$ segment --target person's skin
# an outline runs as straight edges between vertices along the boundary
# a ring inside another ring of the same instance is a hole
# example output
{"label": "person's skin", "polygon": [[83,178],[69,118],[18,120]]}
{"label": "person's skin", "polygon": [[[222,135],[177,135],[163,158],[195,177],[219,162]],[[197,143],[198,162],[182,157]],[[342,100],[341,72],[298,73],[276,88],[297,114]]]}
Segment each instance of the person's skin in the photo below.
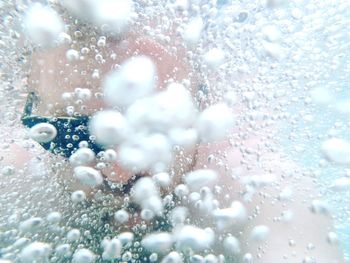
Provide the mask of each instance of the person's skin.
{"label": "person's skin", "polygon": [[[228,139],[215,143],[198,145],[198,154],[195,166],[191,168],[195,151],[192,149],[186,153],[189,159],[185,164],[186,157],[175,163],[184,166],[176,170],[179,176],[190,169],[211,168],[219,171],[222,190],[219,199],[221,208],[227,207],[234,200],[245,202],[242,197],[243,188],[238,179],[232,179],[232,173],[239,171],[239,177],[264,174],[272,172],[279,178],[280,186],[275,185],[266,187],[259,190],[250,203],[245,203],[250,217],[247,224],[240,233],[236,233],[240,239],[244,253],[252,253],[254,257],[254,262],[302,262],[305,256],[315,257],[317,263],[345,262],[338,246],[330,246],[326,241],[327,234],[331,229],[331,221],[328,217],[312,214],[309,209],[312,200],[318,196],[314,184],[309,177],[303,176],[295,164],[288,162],[277,153],[271,153],[264,149],[265,137],[252,137],[242,141],[234,140],[238,145],[231,144]],[[77,87],[89,88],[94,92],[100,91],[101,81],[114,64],[119,64],[132,55],[146,55],[152,58],[157,66],[159,79],[157,88],[164,88],[169,79],[180,82],[189,78],[190,69],[182,53],[175,55],[169,54],[165,47],[147,38],[128,35],[121,45],[105,47],[111,50],[105,53],[113,53],[121,54],[112,64],[111,60],[101,65],[95,62],[93,56],[88,64],[84,61],[70,62],[65,58],[66,46],[35,54],[32,59],[31,72],[28,82],[29,88],[37,90],[42,102],[36,114],[49,115],[65,108],[61,99],[62,92],[72,92]],[[271,228],[268,238],[262,243],[256,243],[250,240],[250,232],[254,226],[263,224]],[[11,151],[12,160],[2,160],[19,167],[29,159],[24,149],[13,144]],[[261,157],[259,161],[252,159],[252,169],[247,169],[244,161],[249,160],[240,152],[240,147],[254,149],[260,152]],[[291,202],[281,202],[276,199],[282,188],[289,186],[295,191]],[[105,107],[101,100],[92,100],[86,106],[85,114],[90,114]],[[132,175],[116,164],[114,168],[119,177],[111,179],[125,183]],[[288,223],[275,221],[286,209],[294,212],[294,218]],[[80,76],[81,71],[86,70],[88,77],[96,67],[100,70],[100,79],[94,79]],[[286,172],[295,170],[295,176],[281,179]],[[219,162],[209,161],[209,155],[220,158]],[[233,140],[239,129],[235,128],[232,133]],[[313,244],[315,248],[311,250],[307,248],[309,244]],[[289,244],[289,240],[294,240],[294,245]],[[82,185],[77,184],[76,188],[81,189]],[[261,259],[256,255],[261,254]]]}

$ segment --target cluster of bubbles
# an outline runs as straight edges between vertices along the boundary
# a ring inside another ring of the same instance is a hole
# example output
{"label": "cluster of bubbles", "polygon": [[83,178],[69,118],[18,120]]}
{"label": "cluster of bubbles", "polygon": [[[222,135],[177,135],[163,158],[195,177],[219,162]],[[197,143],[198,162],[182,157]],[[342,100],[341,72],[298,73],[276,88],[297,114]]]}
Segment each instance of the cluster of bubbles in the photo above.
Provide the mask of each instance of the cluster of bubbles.
{"label": "cluster of bubbles", "polygon": [[[185,0],[165,1],[98,0],[66,0],[30,1],[20,0],[16,9],[10,1],[0,3],[1,12],[5,14],[1,30],[3,34],[23,45],[32,52],[54,49],[63,45],[70,46],[64,55],[68,65],[83,61],[85,55],[93,52],[87,47],[78,50],[76,43],[86,32],[78,30],[71,34],[70,27],[92,28],[100,35],[96,40],[96,47],[104,49],[111,39],[120,39],[134,27],[163,44],[171,46],[174,53],[178,51],[168,31],[176,30],[176,42],[179,35],[190,65],[204,84],[193,89],[194,80],[158,82],[160,78],[156,63],[150,56],[134,54],[102,77],[98,68],[94,69],[91,79],[101,80],[101,92],[95,94],[88,88],[76,87],[73,92],[62,92],[61,98],[66,106],[66,115],[73,117],[80,116],[76,106],[85,104],[95,98],[101,99],[107,107],[92,114],[87,127],[91,140],[105,149],[97,153],[83,140],[67,160],[44,156],[29,139],[24,144],[24,148],[37,154],[21,170],[10,164],[1,165],[1,187],[8,189],[1,192],[0,227],[0,262],[70,262],[79,263],[102,262],[223,263],[243,262],[248,263],[263,260],[265,251],[269,250],[268,241],[274,230],[268,223],[250,223],[260,216],[260,206],[282,204],[281,214],[273,218],[273,222],[293,223],[294,217],[293,211],[284,209],[295,199],[305,199],[310,212],[320,217],[332,217],[334,211],[331,203],[322,196],[304,193],[309,186],[301,187],[295,182],[310,174],[285,167],[279,176],[272,168],[265,169],[266,173],[255,174],[254,165],[262,169],[264,154],[276,154],[278,143],[284,139],[276,130],[278,124],[287,122],[291,126],[288,139],[294,143],[299,122],[312,123],[314,119],[313,107],[329,107],[343,114],[349,114],[348,103],[335,100],[330,87],[318,87],[323,83],[317,80],[325,71],[318,69],[329,57],[321,49],[319,32],[326,24],[325,17],[330,16],[338,9],[349,8],[349,4],[336,1],[330,10],[326,11],[330,4],[311,1],[303,8],[305,1],[299,0],[292,3],[282,0],[253,1],[245,4],[222,0],[212,1]],[[326,136],[318,136],[317,151],[322,155],[318,164],[321,168],[328,164],[340,167],[348,167],[350,163],[350,141],[338,135],[340,124]],[[240,169],[232,169],[227,162],[229,151],[221,150],[209,154],[202,169],[176,169],[194,161],[183,152],[195,151],[199,145],[215,148],[220,139],[240,150],[240,165],[248,171],[246,176]],[[39,143],[51,143],[60,133],[51,123],[38,123],[22,135]],[[346,43],[336,32],[344,29],[341,13],[325,34],[327,48],[344,50]],[[118,174],[112,173],[110,182],[105,172],[116,164],[132,175],[146,175],[132,182],[130,194],[120,191],[125,185],[118,183]],[[350,173],[346,170],[327,186],[327,191],[348,192],[350,185]],[[263,149],[253,149],[240,142],[259,135],[264,142]],[[328,230],[323,240],[336,247],[339,243],[338,233]],[[288,113],[288,108],[299,103],[310,105],[310,109],[294,114]],[[11,106],[18,106],[20,99],[15,96],[14,88],[0,88],[3,93],[13,98]],[[316,262],[312,255],[315,246],[309,242],[302,262]],[[153,30],[148,24],[140,28],[139,20],[147,16],[159,23]],[[346,54],[335,56],[327,69],[336,69]],[[21,113],[17,110],[15,116],[7,113],[4,117],[12,126]],[[291,150],[292,154],[302,154],[305,140]],[[297,244],[289,237],[280,237],[293,249]],[[103,65],[104,56],[96,52],[95,63]],[[6,138],[3,150],[11,149],[12,142]],[[17,61],[21,69],[27,54],[23,54]],[[5,79],[8,69],[0,67],[0,76]],[[0,39],[0,46],[5,46],[8,39],[4,37]],[[78,187],[67,187],[73,182],[80,182]],[[315,62],[314,68],[306,69],[311,61]],[[234,116],[234,108],[239,101],[240,106]],[[313,137],[305,132],[301,139]],[[310,172],[312,180],[317,176],[317,172]],[[120,54],[112,54],[110,59],[115,60]],[[283,257],[293,259],[295,252]],[[317,8],[325,12],[312,14]],[[260,197],[256,206],[250,203]],[[14,66],[4,58],[9,68]],[[303,198],[295,197],[300,191]],[[248,232],[247,241],[242,237]],[[67,179],[62,173],[70,174]],[[178,162],[178,155],[184,159]]]}

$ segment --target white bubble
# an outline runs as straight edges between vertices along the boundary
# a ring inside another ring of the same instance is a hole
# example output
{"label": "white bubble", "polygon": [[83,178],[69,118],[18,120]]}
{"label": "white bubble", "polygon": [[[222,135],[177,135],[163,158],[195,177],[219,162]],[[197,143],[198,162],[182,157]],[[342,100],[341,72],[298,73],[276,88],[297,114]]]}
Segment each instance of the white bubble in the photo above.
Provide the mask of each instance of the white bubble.
{"label": "white bubble", "polygon": [[83,147],[85,148],[80,148],[69,157],[69,159],[70,163],[74,166],[78,166],[91,164],[95,159],[95,154],[91,149],[87,148]]}
{"label": "white bubble", "polygon": [[330,215],[331,211],[331,209],[328,203],[322,200],[313,200],[311,204],[311,208],[310,208],[313,213],[326,215]]}
{"label": "white bubble", "polygon": [[171,223],[173,226],[180,225],[184,223],[188,215],[188,209],[185,207],[177,206],[171,211],[170,215],[170,219]]}
{"label": "white bubble", "polygon": [[131,21],[133,14],[133,1],[129,0],[120,0],[116,1],[110,0],[101,0],[97,1],[94,1],[93,12],[94,22],[99,25],[107,25],[107,30],[113,33],[120,34],[126,31],[128,26]]}
{"label": "white bubble", "polygon": [[48,214],[47,218],[46,218],[49,223],[53,223],[54,224],[59,223],[62,217],[61,213],[57,212],[52,212]]}
{"label": "white bubble", "polygon": [[131,245],[134,238],[134,234],[131,232],[124,232],[120,234],[117,237],[121,242],[123,246]]}
{"label": "white bubble", "polygon": [[102,258],[105,260],[113,260],[121,257],[122,244],[119,239],[113,238],[112,240],[108,240],[104,245],[104,250],[102,254]]}
{"label": "white bubble", "polygon": [[331,245],[338,245],[339,243],[339,239],[338,235],[334,232],[329,232],[327,235],[327,242]]}
{"label": "white bubble", "polygon": [[25,16],[24,20],[25,32],[32,42],[38,45],[45,47],[49,47],[54,45],[58,42],[60,34],[64,29],[64,25],[62,20],[56,12],[48,6],[44,6],[38,3],[36,3],[30,7]]}
{"label": "white bubble", "polygon": [[225,103],[230,107],[234,106],[237,102],[238,100],[236,92],[232,91],[229,91],[225,93],[224,98]]}
{"label": "white bubble", "polygon": [[133,10],[133,1],[129,0],[121,0],[117,1],[109,0],[101,0],[97,1],[91,0],[61,0],[62,4],[69,10],[77,16],[94,24],[113,34],[121,34],[127,31],[129,25],[134,15]]}
{"label": "white bubble", "polygon": [[92,116],[90,123],[90,130],[91,134],[95,136],[97,142],[103,145],[110,146],[114,146],[118,144],[124,140],[128,136],[129,130],[127,122],[121,113],[115,111],[109,110],[101,111]]}
{"label": "white bubble", "polygon": [[219,229],[221,230],[229,227],[233,225],[234,224],[242,224],[246,222],[247,218],[247,214],[246,209],[242,203],[238,201],[234,201],[231,206],[230,208],[218,209],[213,211],[213,216],[216,222]]}
{"label": "white bubble", "polygon": [[334,99],[332,94],[328,88],[324,87],[318,87],[316,88],[315,88],[310,91],[310,95],[314,103],[321,105],[326,105],[331,103],[333,99]]}
{"label": "white bubble", "polygon": [[139,203],[143,201],[142,200],[146,198],[146,199],[156,194],[157,196],[158,194],[158,189],[152,179],[148,177],[142,177],[144,178],[140,178],[135,184],[133,188],[133,197],[135,201]]}
{"label": "white bubble", "polygon": [[275,174],[269,173],[267,174],[262,174],[250,176],[246,176],[241,179],[242,184],[251,186],[251,187],[255,188],[259,188],[271,185],[277,180],[277,176]]}
{"label": "white bubble", "polygon": [[323,142],[321,146],[321,150],[323,154],[328,160],[340,165],[350,165],[350,143],[347,141],[342,139],[336,138],[332,138]]}
{"label": "white bubble", "polygon": [[186,10],[188,9],[190,4],[189,1],[190,0],[175,0],[174,4],[173,5],[175,9],[180,10]]}
{"label": "white bubble", "polygon": [[81,235],[79,229],[74,229],[70,230],[67,234],[67,240],[71,242],[73,242],[79,240]]}
{"label": "white bubble", "polygon": [[57,135],[57,131],[55,127],[51,124],[47,123],[39,123],[30,128],[29,133],[29,137],[39,143],[47,143],[53,140]]}
{"label": "white bubble", "polygon": [[165,124],[169,127],[190,127],[195,119],[196,114],[192,98],[190,92],[182,84],[178,83],[172,83],[167,86],[165,91],[160,92],[155,95],[155,102],[158,106],[164,119],[168,122]]}
{"label": "white bubble", "polygon": [[93,252],[92,252],[88,249],[87,249],[84,248],[76,250],[76,251],[73,256],[72,262],[75,263],[91,263],[95,262],[95,259],[96,257]]}
{"label": "white bubble", "polygon": [[183,129],[191,127],[196,117],[196,111],[190,94],[183,85],[176,83],[171,83],[165,90],[158,93],[151,97],[145,98],[137,101],[129,107],[126,113],[127,118],[134,129],[146,132],[158,132],[167,133],[172,129]]}
{"label": "white bubble", "polygon": [[71,250],[71,246],[68,244],[60,244],[62,245],[58,245],[55,249],[55,253],[60,257],[70,257],[72,253]]}
{"label": "white bubble", "polygon": [[348,177],[342,177],[335,180],[334,180],[333,184],[331,184],[330,188],[335,191],[345,191],[350,190],[350,178]]}
{"label": "white bubble", "polygon": [[233,127],[234,118],[231,110],[226,104],[222,103],[218,103],[204,110],[200,115],[198,119],[197,126],[198,131],[200,139],[205,142],[209,142],[225,138]]}
{"label": "white bubble", "polygon": [[155,183],[161,187],[165,188],[169,186],[170,186],[171,182],[171,178],[169,174],[165,172],[161,172],[163,173],[158,173],[152,176],[152,177]]}
{"label": "white bubble", "polygon": [[47,262],[49,256],[51,252],[51,247],[49,244],[40,242],[34,242],[30,244],[23,248],[19,256],[21,261],[19,261],[25,263],[40,262]]}
{"label": "white bubble", "polygon": [[151,94],[154,90],[156,85],[156,67],[152,60],[145,56],[136,56],[130,58],[123,63],[119,69],[108,74],[103,84],[104,92],[104,98],[107,104],[123,108],[129,106],[137,100]]}
{"label": "white bubble", "polygon": [[1,174],[5,176],[10,176],[14,174],[16,170],[15,170],[14,166],[10,165],[8,165],[4,166],[1,170]]}
{"label": "white bubble", "polygon": [[270,230],[267,226],[263,225],[258,225],[253,228],[250,235],[250,238],[254,241],[260,242],[265,241],[268,236],[270,232]]}
{"label": "white bubble", "polygon": [[91,90],[87,88],[78,88],[80,89],[75,89],[75,94],[77,98],[83,101],[89,101],[91,99],[92,95]]}
{"label": "white bubble", "polygon": [[68,61],[74,61],[79,60],[79,53],[78,51],[73,49],[69,49],[68,51],[67,49],[66,56],[66,57]]}
{"label": "white bubble", "polygon": [[[138,180],[135,184],[132,189],[132,197],[136,203],[140,205],[144,211],[143,214],[147,219],[149,217],[146,215],[151,215],[151,219],[154,215],[161,215],[163,211],[163,206],[162,201],[159,196],[159,190],[156,185],[154,181],[151,178],[147,177],[143,177]],[[147,209],[148,210],[153,213],[146,213]]]}
{"label": "white bubble", "polygon": [[277,43],[272,43],[267,41],[263,41],[262,44],[263,51],[265,55],[273,59],[278,61],[283,59],[285,56],[285,52],[281,45]]}
{"label": "white bubble", "polygon": [[79,166],[74,168],[74,178],[78,180],[79,182],[83,184],[91,187],[95,187],[103,183],[103,178],[100,172],[100,171],[94,169],[90,167],[84,166]]}
{"label": "white bubble", "polygon": [[203,18],[198,17],[196,18],[195,18],[188,23],[184,29],[183,36],[183,38],[188,45],[193,45],[197,44],[201,37],[203,29],[204,29],[204,23],[202,19]]}
{"label": "white bubble", "polygon": [[134,136],[133,138],[120,146],[119,151],[119,161],[121,165],[125,168],[134,172],[139,172],[151,169],[155,172],[161,172],[166,170],[172,159],[172,150],[171,145],[166,136],[162,134],[156,133],[152,133],[154,134],[146,135]]}
{"label": "white bubble", "polygon": [[104,155],[103,155],[105,159],[106,163],[107,162],[113,163],[117,161],[117,154],[115,150],[111,149],[107,149],[104,153]]}
{"label": "white bubble", "polygon": [[126,210],[122,209],[115,212],[114,217],[117,222],[121,224],[128,222],[129,218],[129,214]]}
{"label": "white bubble", "polygon": [[204,263],[205,261],[204,262],[204,257],[200,255],[194,255],[192,256],[191,257],[190,262],[193,263]]}
{"label": "white bubble", "polygon": [[240,254],[241,250],[240,242],[239,241],[236,237],[232,236],[228,236],[230,237],[226,237],[223,242],[223,246],[227,255],[236,255]]}
{"label": "white bubble", "polygon": [[173,243],[173,239],[171,234],[164,232],[160,232],[162,233],[155,233],[147,235],[141,242],[142,246],[148,250],[152,252],[160,253],[164,253],[168,251],[171,247]]}
{"label": "white bubble", "polygon": [[271,42],[275,42],[279,40],[281,36],[281,33],[277,27],[273,25],[266,25],[262,30],[262,32],[265,38],[266,39]]}
{"label": "white bubble", "polygon": [[69,44],[67,45],[71,44],[72,40],[71,36],[64,32],[61,32],[58,37],[58,43],[61,44]]}
{"label": "white bubble", "polygon": [[293,190],[289,187],[285,187],[281,192],[278,197],[280,201],[286,201],[291,200],[291,199],[293,196]]}
{"label": "white bubble", "polygon": [[213,186],[216,181],[217,181],[218,177],[217,173],[213,170],[207,169],[200,169],[189,173],[185,175],[185,179],[184,179],[187,186],[193,191],[198,190],[205,186]]}
{"label": "white bubble", "polygon": [[84,191],[80,190],[76,190],[78,191],[74,191],[71,195],[71,199],[73,203],[78,203],[82,202],[86,199],[86,195]]}
{"label": "white bubble", "polygon": [[39,230],[43,223],[43,219],[39,217],[32,217],[20,223],[19,228],[20,231],[25,232],[34,232],[38,230]]}
{"label": "white bubble", "polygon": [[162,259],[161,263],[183,263],[182,257],[181,256],[178,252],[174,251],[171,252],[166,256]]}
{"label": "white bubble", "polygon": [[208,263],[219,263],[218,259],[215,255],[211,254],[209,254],[205,256],[204,260],[206,260],[203,262]]}
{"label": "white bubble", "polygon": [[225,52],[221,49],[217,48],[213,48],[206,53],[204,55],[204,60],[205,64],[212,68],[217,68],[224,63],[225,59]]}
{"label": "white bubble", "polygon": [[187,186],[184,184],[180,184],[176,186],[174,192],[176,196],[180,197],[180,198],[188,195],[189,194],[189,190]]}
{"label": "white bubble", "polygon": [[247,253],[243,255],[243,258],[242,263],[253,263],[253,255],[251,253]]}
{"label": "white bubble", "polygon": [[285,6],[288,2],[289,1],[283,0],[266,0],[266,3],[268,7],[274,8],[281,7]]}
{"label": "white bubble", "polygon": [[26,238],[21,238],[17,239],[12,245],[14,248],[20,248],[24,246],[29,244],[30,243],[30,239]]}
{"label": "white bubble", "polygon": [[[144,200],[140,203],[140,204],[144,211],[145,210],[150,210],[153,214],[154,215],[161,216],[161,215],[163,211],[163,205],[162,201],[160,197],[156,195],[154,195]],[[153,217],[149,218],[152,219]]]}
{"label": "white bubble", "polygon": [[210,247],[212,244],[214,240],[214,238],[213,234],[200,228],[194,226],[186,225],[185,225],[175,232],[175,237],[177,246],[181,249],[192,248],[190,249],[197,250],[203,250]]}
{"label": "white bubble", "polygon": [[175,128],[170,130],[168,135],[173,145],[179,146],[183,147],[187,149],[195,147],[198,141],[198,134],[196,129],[191,129],[193,128],[187,129],[179,128]]}

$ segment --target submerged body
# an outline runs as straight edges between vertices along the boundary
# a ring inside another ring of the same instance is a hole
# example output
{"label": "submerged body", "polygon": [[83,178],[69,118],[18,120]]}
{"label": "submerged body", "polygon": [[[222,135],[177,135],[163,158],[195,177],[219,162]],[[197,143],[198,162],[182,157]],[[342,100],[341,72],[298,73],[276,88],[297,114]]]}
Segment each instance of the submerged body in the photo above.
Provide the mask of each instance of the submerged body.
{"label": "submerged body", "polygon": [[[259,77],[242,71],[236,76],[226,75],[235,56],[216,49],[205,53],[203,69],[199,70],[193,48],[197,44],[196,33],[204,29],[203,20],[188,21],[184,12],[178,16],[188,23],[189,28],[181,28],[186,47],[171,26],[166,27],[168,35],[156,38],[146,24],[143,29],[151,35],[146,36],[136,29],[117,38],[101,36],[97,38],[95,32],[84,32],[76,24],[69,43],[31,54],[29,77],[22,82],[41,99],[32,113],[43,118],[33,120],[48,124],[55,118],[70,118],[88,116],[84,126],[89,130],[89,141],[80,137],[60,154],[54,155],[53,139],[44,141],[32,131],[25,143],[12,143],[2,153],[3,173],[12,179],[1,181],[6,199],[0,213],[5,222],[1,224],[1,258],[28,262],[33,259],[61,262],[101,262],[109,260],[132,262],[278,262],[345,262],[332,232],[331,213],[320,198],[312,175],[292,162],[280,151],[276,150],[274,138],[278,133],[273,116],[273,103],[265,102],[258,113],[259,100],[254,98],[261,88],[234,91],[240,99],[233,107],[234,99],[227,95],[232,81],[237,86],[253,85]],[[46,137],[72,139],[75,134],[63,133],[72,127],[63,122],[63,129],[45,133]],[[241,12],[233,23],[243,23],[247,17]],[[44,143],[52,153],[44,151],[37,142]],[[218,68],[227,60],[222,72]],[[270,56],[276,55],[269,45]],[[212,38],[209,27],[207,39]],[[129,191],[124,190],[131,181]],[[209,7],[202,5],[205,13]],[[91,147],[96,140],[98,147]]]}

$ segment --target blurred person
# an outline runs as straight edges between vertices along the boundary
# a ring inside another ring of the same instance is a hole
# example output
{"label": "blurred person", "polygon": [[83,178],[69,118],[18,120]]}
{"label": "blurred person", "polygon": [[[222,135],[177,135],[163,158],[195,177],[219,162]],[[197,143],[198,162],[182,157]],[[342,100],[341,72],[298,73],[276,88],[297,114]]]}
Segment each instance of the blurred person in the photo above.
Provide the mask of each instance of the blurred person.
{"label": "blurred person", "polygon": [[[216,255],[228,253],[224,248],[225,244],[220,238],[235,236],[241,245],[230,247],[238,249],[226,257],[226,262],[327,262],[344,262],[339,247],[327,244],[327,236],[332,229],[328,213],[322,205],[314,206],[310,212],[311,200],[318,199],[318,194],[311,177],[284,156],[282,152],[274,152],[269,149],[276,127],[267,125],[264,120],[259,120],[256,125],[262,129],[256,134],[247,126],[233,127],[227,137],[213,142],[201,141],[187,147],[181,148],[163,170],[172,175],[172,185],[163,188],[161,193],[163,197],[175,192],[169,203],[171,208],[178,206],[190,206],[191,196],[187,193],[179,193],[188,173],[202,169],[210,169],[217,172],[218,177],[213,188],[204,186],[204,190],[196,189],[202,198],[203,209],[194,209],[190,214],[190,224],[201,228],[210,227],[215,230],[217,240],[207,253],[197,253],[204,256],[211,253]],[[113,108],[105,103],[102,87],[107,75],[119,68],[125,66],[126,62],[141,56],[145,56],[153,61],[157,73],[156,90],[151,95],[164,91],[173,83],[179,83],[187,88],[193,99],[194,104],[201,110],[211,106],[210,95],[213,91],[201,82],[201,74],[193,69],[193,62],[186,57],[186,51],[177,35],[170,33],[170,40],[163,43],[150,36],[144,34],[137,27],[117,38],[109,37],[101,39],[94,33],[81,30],[78,23],[76,30],[71,30],[75,37],[72,42],[42,51],[36,51],[31,55],[29,76],[22,83],[37,100],[37,105],[32,104],[31,117],[68,118],[83,116],[96,116],[98,112]],[[37,143],[33,142],[33,149],[28,150],[16,144],[12,144],[9,152],[4,152],[2,162],[11,165],[17,171],[28,169],[33,159],[38,159],[37,153],[41,151],[38,162],[51,169],[46,176],[53,177],[52,172],[60,179],[59,187],[63,187],[63,192],[73,192],[77,190],[84,190],[87,202],[86,210],[75,211],[61,203],[60,209],[67,209],[65,218],[70,217],[76,219],[86,213],[90,224],[71,221],[71,225],[89,231],[86,240],[81,240],[85,247],[98,254],[97,248],[105,236],[115,237],[120,232],[133,230],[147,233],[164,232],[171,230],[169,218],[155,217],[153,221],[140,218],[140,208],[128,207],[133,194],[128,192],[142,178],[148,178],[158,172],[157,168],[134,171],[127,166],[113,159],[110,165],[105,166],[95,159],[88,165],[103,173],[103,182],[93,187],[84,186],[71,176],[75,172],[69,159],[77,149],[67,151],[60,149],[59,154],[48,154],[41,149]],[[120,207],[128,211],[130,216],[122,225],[112,216]],[[221,226],[215,223],[211,215],[214,210],[218,211],[217,215],[236,222]],[[237,116],[245,114],[244,106],[238,103],[232,108]],[[73,95],[83,91],[87,92],[88,100],[75,100]],[[142,251],[139,256],[139,262],[149,262],[149,255],[145,256]],[[35,118],[30,125],[47,122],[47,119]],[[106,149],[96,142],[95,154]],[[133,244],[133,253],[137,254],[138,247]],[[59,202],[56,197],[49,205],[55,206],[55,202]],[[30,185],[21,185],[23,192]],[[92,219],[101,221],[92,225]],[[94,44],[100,40],[100,46]],[[118,145],[114,150],[118,154]],[[235,217],[238,210],[241,214]],[[54,149],[47,149],[54,153]]]}

